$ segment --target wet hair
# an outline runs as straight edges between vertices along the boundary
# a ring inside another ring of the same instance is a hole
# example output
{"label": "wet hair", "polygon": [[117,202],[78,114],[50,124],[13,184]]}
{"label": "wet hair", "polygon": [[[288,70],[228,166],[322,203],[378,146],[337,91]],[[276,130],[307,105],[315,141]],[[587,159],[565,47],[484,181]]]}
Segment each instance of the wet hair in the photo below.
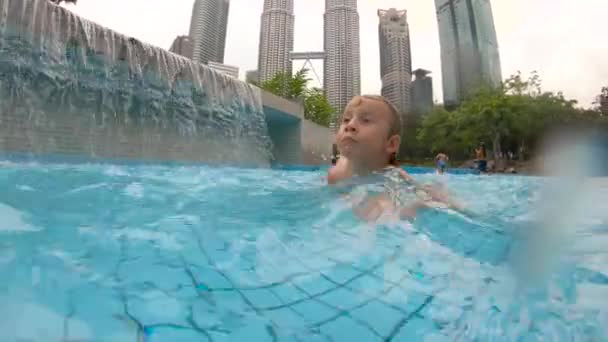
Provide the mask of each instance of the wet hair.
{"label": "wet hair", "polygon": [[[389,124],[389,131],[388,138],[397,135],[401,137],[401,117],[398,110],[394,104],[389,100],[385,97],[378,95],[362,95],[358,96],[355,96],[347,106],[345,112],[348,110],[350,106],[356,106],[361,105],[362,99],[366,99],[383,102],[389,110],[391,117],[391,121]],[[390,157],[389,164],[397,166],[397,153],[393,153]]]}

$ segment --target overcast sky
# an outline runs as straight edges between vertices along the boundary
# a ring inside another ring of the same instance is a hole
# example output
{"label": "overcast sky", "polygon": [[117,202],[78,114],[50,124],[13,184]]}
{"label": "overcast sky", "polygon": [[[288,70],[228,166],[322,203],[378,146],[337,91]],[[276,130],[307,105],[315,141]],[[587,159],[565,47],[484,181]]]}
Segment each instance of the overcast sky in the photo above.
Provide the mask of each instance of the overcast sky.
{"label": "overcast sky", "polygon": [[[504,79],[520,69],[524,74],[535,70],[539,72],[546,90],[562,90],[567,97],[576,99],[584,106],[589,106],[604,85],[608,85],[608,42],[606,36],[608,16],[608,0],[491,0],[492,4],[500,51]],[[439,41],[433,0],[358,0],[361,36],[362,93],[380,93],[377,8],[387,9],[393,7],[407,10],[411,36],[413,67],[428,69],[433,72],[435,96],[436,101],[441,102],[441,73]],[[175,36],[188,33],[193,0],[80,0],[77,6],[65,5],[81,16],[114,30],[168,50]],[[259,31],[263,0],[231,0],[225,58],[225,63],[240,67],[243,79],[245,71],[257,68]],[[321,51],[323,47],[323,22],[324,0],[295,0],[295,51]],[[322,62],[315,62],[315,67],[322,81]],[[294,70],[300,68],[303,63],[295,63]]]}

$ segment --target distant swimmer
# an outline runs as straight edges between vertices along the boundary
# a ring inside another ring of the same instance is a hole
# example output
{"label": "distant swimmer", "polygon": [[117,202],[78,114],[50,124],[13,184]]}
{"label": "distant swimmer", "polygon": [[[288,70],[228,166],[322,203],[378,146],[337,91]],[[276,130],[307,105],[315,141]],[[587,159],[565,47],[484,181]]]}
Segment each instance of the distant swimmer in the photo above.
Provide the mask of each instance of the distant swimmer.
{"label": "distant swimmer", "polygon": [[479,144],[479,147],[475,149],[476,159],[476,163],[478,170],[482,173],[486,173],[487,171],[487,153],[484,141]]}
{"label": "distant swimmer", "polygon": [[437,173],[441,175],[445,173],[447,169],[447,164],[449,160],[449,158],[446,154],[442,153],[440,153],[435,157],[436,165],[436,169]]}

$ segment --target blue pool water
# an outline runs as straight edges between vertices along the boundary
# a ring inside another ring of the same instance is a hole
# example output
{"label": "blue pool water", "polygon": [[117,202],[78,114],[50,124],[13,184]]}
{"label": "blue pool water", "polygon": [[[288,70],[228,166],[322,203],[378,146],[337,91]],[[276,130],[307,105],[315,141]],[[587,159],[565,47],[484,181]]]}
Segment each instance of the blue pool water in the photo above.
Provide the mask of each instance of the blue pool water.
{"label": "blue pool water", "polygon": [[[335,189],[326,188],[322,171],[222,168],[191,166],[20,163],[2,162],[0,172],[0,341],[501,341],[605,341],[608,335],[608,220],[598,204],[608,198],[604,179],[589,186],[595,199],[582,206],[574,206],[590,194],[570,192],[566,207],[543,194],[549,180],[532,177],[449,175],[442,178],[452,195],[468,205],[472,217],[448,211],[424,211],[412,222],[386,220],[372,226],[358,220]],[[418,170],[417,179],[423,182],[437,181],[438,176]],[[545,204],[555,204],[544,221],[536,216]]]}

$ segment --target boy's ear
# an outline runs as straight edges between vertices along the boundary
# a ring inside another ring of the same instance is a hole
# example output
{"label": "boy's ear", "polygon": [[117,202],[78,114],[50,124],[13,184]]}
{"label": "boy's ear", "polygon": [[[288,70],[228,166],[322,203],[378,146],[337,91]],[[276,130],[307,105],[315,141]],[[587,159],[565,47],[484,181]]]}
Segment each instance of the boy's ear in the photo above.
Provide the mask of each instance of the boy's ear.
{"label": "boy's ear", "polygon": [[399,135],[393,135],[388,139],[387,146],[387,152],[391,154],[396,153],[399,151],[400,143],[401,143],[401,139]]}

